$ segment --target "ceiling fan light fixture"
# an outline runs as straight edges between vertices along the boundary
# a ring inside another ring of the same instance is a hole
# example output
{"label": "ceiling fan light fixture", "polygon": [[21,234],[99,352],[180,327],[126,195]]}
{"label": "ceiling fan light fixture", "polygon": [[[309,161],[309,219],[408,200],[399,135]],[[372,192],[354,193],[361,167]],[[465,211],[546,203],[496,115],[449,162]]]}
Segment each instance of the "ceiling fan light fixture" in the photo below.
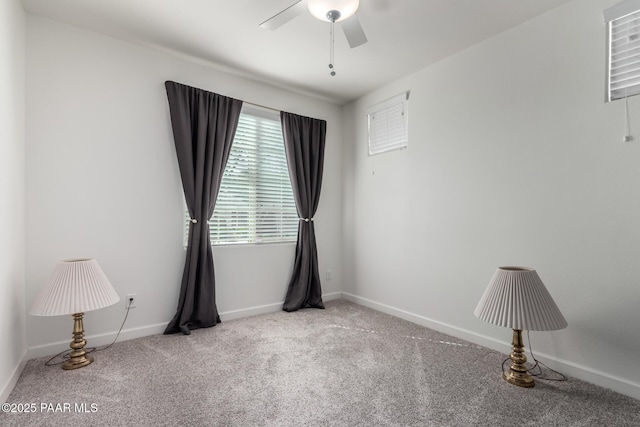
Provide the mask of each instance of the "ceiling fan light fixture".
{"label": "ceiling fan light fixture", "polygon": [[309,11],[314,17],[322,21],[327,21],[332,22],[328,15],[333,11],[339,11],[339,17],[334,21],[337,22],[344,21],[355,14],[359,6],[359,0],[309,0],[307,1]]}

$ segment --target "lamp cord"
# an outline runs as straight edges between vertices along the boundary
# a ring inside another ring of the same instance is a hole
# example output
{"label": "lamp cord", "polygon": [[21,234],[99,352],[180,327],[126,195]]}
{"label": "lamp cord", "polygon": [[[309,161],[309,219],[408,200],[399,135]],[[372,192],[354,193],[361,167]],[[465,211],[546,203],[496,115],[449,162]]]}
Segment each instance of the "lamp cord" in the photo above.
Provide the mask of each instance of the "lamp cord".
{"label": "lamp cord", "polygon": [[[103,347],[89,347],[85,349],[86,354],[93,353],[91,352],[105,350],[109,348],[114,345],[118,338],[120,334],[127,319],[131,307],[131,301],[129,301],[123,321],[118,331],[116,336],[113,341],[109,344]],[[69,355],[72,351],[71,349],[67,349],[53,356],[45,362],[45,366],[54,366],[65,363],[69,359]],[[58,358],[62,358],[62,361],[53,363],[52,361]]]}
{"label": "lamp cord", "polygon": [[[529,350],[533,359],[535,363],[531,368],[526,371],[531,375],[537,377],[544,380],[553,381],[566,381],[567,377],[563,374],[555,370],[548,367],[541,362],[537,360],[533,352],[530,339],[530,334],[527,329],[527,338],[529,346]],[[559,376],[559,378],[543,377],[542,374],[542,367],[544,367],[548,370]],[[537,367],[538,371],[534,372]]]}
{"label": "lamp cord", "polygon": [[[547,366],[536,358],[533,352],[531,344],[529,331],[527,329],[527,339],[531,356],[535,363],[531,367],[527,369],[527,373],[534,377],[538,378],[542,380],[553,381],[566,381],[567,377],[563,374]],[[542,376],[542,367],[543,367],[550,371],[559,377],[554,378],[545,376]],[[506,358],[502,363],[502,369],[505,373],[505,365],[507,361],[510,361],[510,358]]]}

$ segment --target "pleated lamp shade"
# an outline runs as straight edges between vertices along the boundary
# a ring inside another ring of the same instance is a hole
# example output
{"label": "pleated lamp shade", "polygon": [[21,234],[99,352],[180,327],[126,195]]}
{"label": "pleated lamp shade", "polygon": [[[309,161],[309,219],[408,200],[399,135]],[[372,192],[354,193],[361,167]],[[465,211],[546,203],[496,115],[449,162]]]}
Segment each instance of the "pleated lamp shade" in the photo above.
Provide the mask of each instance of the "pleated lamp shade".
{"label": "pleated lamp shade", "polygon": [[479,302],[474,312],[477,317],[492,324],[517,330],[542,331],[558,330],[567,327],[567,323],[548,291],[535,270],[523,267],[499,267],[495,273]]}
{"label": "pleated lamp shade", "polygon": [[47,283],[37,296],[30,310],[30,315],[43,316],[49,316],[64,315],[87,312],[116,304],[120,299],[110,282],[95,259],[79,259],[60,262]]}

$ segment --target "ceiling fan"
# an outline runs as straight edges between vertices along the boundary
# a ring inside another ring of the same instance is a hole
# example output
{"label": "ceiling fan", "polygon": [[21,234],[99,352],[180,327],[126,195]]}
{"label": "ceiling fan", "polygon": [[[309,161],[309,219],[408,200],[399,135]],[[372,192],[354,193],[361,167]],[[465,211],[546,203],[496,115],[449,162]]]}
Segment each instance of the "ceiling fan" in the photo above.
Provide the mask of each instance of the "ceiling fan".
{"label": "ceiling fan", "polygon": [[357,47],[367,42],[367,38],[357,17],[356,12],[359,6],[359,0],[300,0],[258,25],[263,29],[274,30],[278,28],[307,10],[315,17],[319,20],[332,23],[341,23],[342,29],[351,48]]}

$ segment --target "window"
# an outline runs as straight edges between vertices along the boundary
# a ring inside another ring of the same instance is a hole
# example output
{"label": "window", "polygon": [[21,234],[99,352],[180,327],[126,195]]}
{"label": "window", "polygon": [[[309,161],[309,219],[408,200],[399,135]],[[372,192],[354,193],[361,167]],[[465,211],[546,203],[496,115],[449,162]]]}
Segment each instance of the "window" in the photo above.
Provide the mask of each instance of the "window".
{"label": "window", "polygon": [[406,148],[408,144],[408,104],[409,92],[403,92],[403,93],[373,106],[369,108],[368,119],[368,133],[369,155],[377,154],[392,150]]}
{"label": "window", "polygon": [[209,222],[212,245],[267,243],[296,241],[299,221],[292,192],[282,134],[280,119],[277,113],[244,106],[239,119],[239,123],[221,184],[213,215]]}
{"label": "window", "polygon": [[610,101],[635,95],[640,93],[640,0],[627,0],[603,11],[608,30],[607,100]]}

